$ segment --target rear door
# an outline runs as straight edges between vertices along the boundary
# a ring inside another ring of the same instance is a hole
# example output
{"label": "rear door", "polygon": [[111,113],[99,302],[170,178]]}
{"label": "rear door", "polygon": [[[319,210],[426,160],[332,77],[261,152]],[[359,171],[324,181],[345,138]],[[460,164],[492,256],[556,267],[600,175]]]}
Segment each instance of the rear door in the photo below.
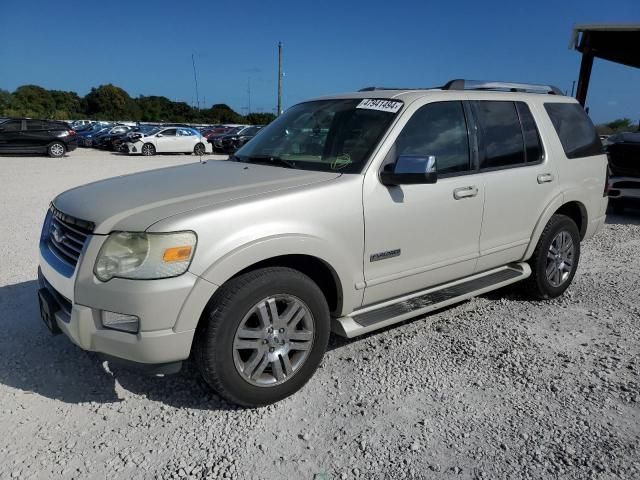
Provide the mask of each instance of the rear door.
{"label": "rear door", "polygon": [[31,151],[37,151],[44,150],[53,138],[51,131],[52,131],[53,127],[49,122],[38,120],[26,120],[26,128],[22,133],[25,146]]}
{"label": "rear door", "polygon": [[485,199],[483,220],[480,241],[480,258],[478,262],[477,272],[520,260],[524,254],[537,222],[544,210],[559,193],[557,174],[555,163],[550,161],[531,110],[525,102],[487,100],[471,102],[477,124],[479,151],[479,165],[485,187]]}
{"label": "rear door", "polygon": [[164,130],[157,135],[156,136],[156,151],[160,153],[165,152],[167,153],[180,152],[179,145],[179,140],[177,136],[177,128],[170,128]]}
{"label": "rear door", "polygon": [[177,128],[177,148],[179,148],[179,151],[185,153],[193,152],[197,139],[193,131],[183,128]]}

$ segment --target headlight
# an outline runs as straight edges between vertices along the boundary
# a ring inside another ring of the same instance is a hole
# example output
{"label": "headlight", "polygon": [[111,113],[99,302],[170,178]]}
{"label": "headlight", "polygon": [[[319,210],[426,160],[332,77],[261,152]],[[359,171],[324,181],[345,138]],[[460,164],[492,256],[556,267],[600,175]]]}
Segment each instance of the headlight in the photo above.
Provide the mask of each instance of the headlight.
{"label": "headlight", "polygon": [[197,240],[195,233],[187,231],[171,233],[150,233],[116,232],[111,234],[102,246],[95,263],[94,272],[98,279],[105,282],[115,277],[131,279],[158,279],[179,276],[187,271],[194,253]]}

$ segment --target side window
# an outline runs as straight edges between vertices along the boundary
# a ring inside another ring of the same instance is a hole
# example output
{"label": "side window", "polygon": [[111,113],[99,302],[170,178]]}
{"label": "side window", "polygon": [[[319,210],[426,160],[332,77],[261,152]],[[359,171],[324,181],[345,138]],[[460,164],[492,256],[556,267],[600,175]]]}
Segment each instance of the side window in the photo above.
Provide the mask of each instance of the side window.
{"label": "side window", "polygon": [[160,133],[164,136],[176,136],[176,129],[168,129],[161,132]]}
{"label": "side window", "polygon": [[31,131],[36,130],[47,130],[49,127],[48,123],[37,120],[27,120],[26,123],[26,129]]}
{"label": "side window", "polygon": [[20,120],[16,120],[12,121],[9,121],[2,124],[0,126],[3,130],[4,131],[20,131],[21,129],[22,121]]}
{"label": "side window", "polygon": [[602,154],[603,150],[602,144],[593,124],[581,106],[576,103],[545,103],[544,106],[551,120],[560,140],[567,158],[576,158],[585,157]]}
{"label": "side window", "polygon": [[189,130],[183,129],[179,129],[177,130],[178,136],[193,136],[193,133]]}
{"label": "side window", "polygon": [[426,104],[414,113],[396,140],[396,155],[435,156],[439,174],[455,173],[469,171],[471,167],[467,128],[462,102],[452,101]]}
{"label": "side window", "polygon": [[525,163],[525,155],[523,134],[515,104],[509,101],[475,101],[474,104],[480,130],[484,152],[480,159],[480,169],[488,169],[506,167]]}
{"label": "side window", "polygon": [[536,163],[542,160],[543,151],[539,134],[535,121],[527,104],[523,102],[516,102],[516,106],[522,127],[523,135],[524,133],[526,163]]}

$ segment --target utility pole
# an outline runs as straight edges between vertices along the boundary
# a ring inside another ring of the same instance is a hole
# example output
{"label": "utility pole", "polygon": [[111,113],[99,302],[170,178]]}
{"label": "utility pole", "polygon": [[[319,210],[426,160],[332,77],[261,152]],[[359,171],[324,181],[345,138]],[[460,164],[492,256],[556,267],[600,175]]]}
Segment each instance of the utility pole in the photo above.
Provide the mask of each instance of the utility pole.
{"label": "utility pole", "polygon": [[277,117],[282,113],[282,43],[283,42],[279,41],[278,46],[278,87],[277,110]]}
{"label": "utility pole", "polygon": [[192,60],[194,75],[195,88],[196,96],[197,109],[200,110],[199,96],[198,89],[198,84],[194,55],[192,52]]}
{"label": "utility pole", "polygon": [[248,79],[248,114],[252,113],[251,112],[251,91],[250,76]]}
{"label": "utility pole", "polygon": [[572,82],[571,97],[574,97],[575,83],[576,83],[575,80]]}

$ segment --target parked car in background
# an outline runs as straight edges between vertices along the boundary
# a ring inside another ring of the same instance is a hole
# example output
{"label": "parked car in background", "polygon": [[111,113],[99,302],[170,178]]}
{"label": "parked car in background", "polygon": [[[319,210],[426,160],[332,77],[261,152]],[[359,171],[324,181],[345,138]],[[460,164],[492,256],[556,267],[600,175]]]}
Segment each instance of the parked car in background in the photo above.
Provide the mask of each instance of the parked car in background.
{"label": "parked car in background", "polygon": [[92,125],[91,128],[85,130],[78,133],[78,145],[82,147],[88,147],[92,146],[93,138],[98,135],[106,131],[112,127],[110,126],[104,126],[106,125],[95,123],[97,124]]}
{"label": "parked car in background", "polygon": [[234,131],[214,137],[209,140],[212,145],[212,149],[216,151],[220,151],[224,153],[232,153],[241,147],[254,137],[262,127],[260,126],[248,126],[246,127],[242,127]]}
{"label": "parked car in background", "polygon": [[617,212],[622,212],[627,206],[640,205],[640,132],[634,133],[622,133],[610,136],[606,143],[606,150],[608,155],[610,176],[609,183],[609,195],[611,208]]}
{"label": "parked car in background", "polygon": [[184,127],[171,127],[169,128],[159,128],[139,137],[133,138],[126,144],[127,150],[129,154],[140,154],[146,156],[154,155],[157,153],[193,153],[197,155],[202,155],[212,151],[210,146],[198,131],[192,128]]}
{"label": "parked car in background", "polygon": [[96,122],[89,120],[76,120],[72,122],[71,121],[70,126],[75,130],[76,130],[82,127],[84,127],[92,124]]}
{"label": "parked car in background", "polygon": [[105,146],[110,140],[113,136],[123,134],[125,134],[134,128],[126,125],[116,125],[110,129],[99,134],[95,136],[92,141],[92,146],[99,148],[105,148]]}
{"label": "parked car in background", "polygon": [[0,153],[45,153],[52,157],[62,157],[65,153],[77,149],[77,134],[66,122],[31,119],[15,118],[0,119]]}
{"label": "parked car in background", "polygon": [[211,128],[203,129],[202,132],[203,137],[208,139],[213,136],[213,137],[222,135],[227,134],[233,130],[238,127],[220,126],[215,126]]}

